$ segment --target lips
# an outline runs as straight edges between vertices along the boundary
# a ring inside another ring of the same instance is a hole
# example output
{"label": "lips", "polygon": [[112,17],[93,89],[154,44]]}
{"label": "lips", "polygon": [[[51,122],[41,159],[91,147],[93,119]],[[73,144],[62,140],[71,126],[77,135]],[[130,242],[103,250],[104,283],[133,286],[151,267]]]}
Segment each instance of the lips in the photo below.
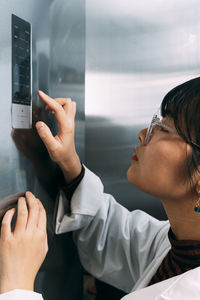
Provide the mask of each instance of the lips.
{"label": "lips", "polygon": [[139,161],[138,160],[138,159],[136,155],[137,154],[135,154],[131,156],[131,160]]}
{"label": "lips", "polygon": [[131,160],[133,160],[138,161],[138,157],[137,157],[135,148],[134,151],[135,153],[131,156]]}

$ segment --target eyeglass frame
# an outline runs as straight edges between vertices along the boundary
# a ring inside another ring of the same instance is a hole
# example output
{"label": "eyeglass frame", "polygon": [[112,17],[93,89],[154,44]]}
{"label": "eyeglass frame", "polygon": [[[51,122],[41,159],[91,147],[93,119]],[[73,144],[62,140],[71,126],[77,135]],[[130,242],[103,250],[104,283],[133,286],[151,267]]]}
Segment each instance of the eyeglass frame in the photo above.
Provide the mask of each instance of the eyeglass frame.
{"label": "eyeglass frame", "polygon": [[[144,144],[148,144],[151,136],[152,131],[155,125],[157,125],[161,127],[174,134],[180,135],[179,134],[175,129],[174,129],[162,123],[162,122],[158,116],[157,112],[156,114],[154,114],[151,121],[149,126],[148,127],[146,135]],[[188,140],[187,143],[194,146],[200,151],[200,145],[199,145],[194,142],[190,140]]]}

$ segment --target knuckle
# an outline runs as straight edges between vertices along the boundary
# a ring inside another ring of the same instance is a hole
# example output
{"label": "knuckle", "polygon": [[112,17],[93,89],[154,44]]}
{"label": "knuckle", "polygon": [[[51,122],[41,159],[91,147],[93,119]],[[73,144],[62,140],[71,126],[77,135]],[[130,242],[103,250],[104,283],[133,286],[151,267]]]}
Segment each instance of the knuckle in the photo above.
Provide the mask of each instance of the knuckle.
{"label": "knuckle", "polygon": [[6,221],[2,221],[1,228],[2,231],[6,231],[5,230],[9,224],[10,223]]}
{"label": "knuckle", "polygon": [[49,249],[48,250],[48,245],[46,248],[45,246],[44,253],[45,257],[46,255],[47,254]]}
{"label": "knuckle", "polygon": [[58,112],[59,112],[59,113],[63,111],[63,109],[61,105],[59,104],[56,105],[55,113]]}
{"label": "knuckle", "polygon": [[51,107],[51,111],[52,109],[56,111],[61,107],[59,98],[56,98],[54,99],[55,101]]}
{"label": "knuckle", "polygon": [[37,239],[41,242],[46,239],[46,234],[42,231],[41,230],[37,232]]}
{"label": "knuckle", "polygon": [[41,220],[44,222],[46,221],[46,216],[47,218],[46,213],[46,212],[44,208],[42,206],[40,209]]}
{"label": "knuckle", "polygon": [[34,197],[29,197],[28,200],[29,207],[32,207],[30,208],[35,207],[37,206],[37,202],[36,202]]}
{"label": "knuckle", "polygon": [[49,150],[51,154],[51,155],[56,156],[58,155],[60,151],[59,152],[60,149],[56,146],[52,146],[52,148],[51,146]]}
{"label": "knuckle", "polygon": [[34,209],[38,210],[39,208],[39,203],[37,198],[33,199],[33,201]]}
{"label": "knuckle", "polygon": [[44,140],[48,138],[47,134],[43,129],[42,132],[41,130],[39,134],[40,136],[43,140]]}
{"label": "knuckle", "polygon": [[26,240],[29,240],[27,241],[31,240],[32,241],[33,236],[31,231],[27,231],[26,236]]}
{"label": "knuckle", "polygon": [[31,215],[34,222],[35,220],[36,219],[38,214],[37,213],[37,209],[34,209],[31,213]]}
{"label": "knuckle", "polygon": [[27,210],[23,208],[24,209],[20,209],[18,212],[18,216],[23,217],[27,215]]}
{"label": "knuckle", "polygon": [[5,244],[10,245],[12,241],[11,240],[10,236],[7,236],[9,235],[4,232],[2,232],[1,238],[2,242],[7,243]]}
{"label": "knuckle", "polygon": [[41,200],[37,198],[37,202],[39,210],[41,211],[45,211],[44,207],[41,201],[39,201]]}
{"label": "knuckle", "polygon": [[1,222],[1,226],[7,226],[9,223],[9,219],[8,221],[7,214],[9,213],[6,213],[3,218]]}

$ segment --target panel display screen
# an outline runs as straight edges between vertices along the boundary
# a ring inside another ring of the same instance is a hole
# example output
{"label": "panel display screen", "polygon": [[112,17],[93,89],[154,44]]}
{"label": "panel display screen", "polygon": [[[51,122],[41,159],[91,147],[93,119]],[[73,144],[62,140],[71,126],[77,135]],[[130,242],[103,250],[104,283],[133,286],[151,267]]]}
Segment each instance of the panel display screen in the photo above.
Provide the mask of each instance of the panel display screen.
{"label": "panel display screen", "polygon": [[14,15],[12,15],[12,103],[19,104],[27,105],[31,105],[31,27],[30,23],[29,23]]}

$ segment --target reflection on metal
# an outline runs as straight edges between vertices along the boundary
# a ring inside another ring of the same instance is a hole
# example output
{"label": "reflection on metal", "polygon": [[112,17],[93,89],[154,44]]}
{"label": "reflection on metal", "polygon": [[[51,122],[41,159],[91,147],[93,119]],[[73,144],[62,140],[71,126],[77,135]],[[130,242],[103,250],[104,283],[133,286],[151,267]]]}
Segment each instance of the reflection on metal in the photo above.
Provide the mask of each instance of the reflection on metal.
{"label": "reflection on metal", "polygon": [[200,48],[200,8],[198,0],[186,1],[173,0],[167,1],[147,0],[141,1],[123,0],[98,1],[87,0],[86,5],[87,18],[86,23],[86,126],[86,155],[87,165],[101,177],[105,185],[105,190],[115,196],[118,201],[131,210],[138,208],[144,210],[158,218],[163,219],[165,215],[158,200],[138,190],[127,181],[126,172],[131,163],[129,159],[133,152],[133,148],[138,144],[137,133],[140,129],[146,127],[153,114],[159,106],[163,97],[171,88],[184,81],[199,75],[200,62],[199,58]]}
{"label": "reflection on metal", "polygon": [[[44,120],[55,134],[57,130],[54,117],[44,110],[44,105],[37,95],[38,88],[54,97],[70,97],[77,101],[77,115],[76,138],[77,148],[82,161],[84,161],[84,84],[85,62],[85,12],[84,1],[80,0],[32,0],[28,1],[24,0],[2,0],[0,4],[0,71],[1,93],[0,134],[0,199],[15,193],[30,190],[40,198],[46,209],[48,217],[49,252],[36,280],[36,290],[42,292],[45,300],[66,299],[82,299],[82,272],[75,247],[69,234],[57,236],[53,235],[53,212],[55,204],[55,197],[58,190],[58,178],[60,174],[56,165],[50,161],[48,154],[35,129],[34,123],[38,120]],[[11,124],[12,87],[11,82],[11,13],[16,15],[32,24],[32,69],[33,129],[12,129]]]}

